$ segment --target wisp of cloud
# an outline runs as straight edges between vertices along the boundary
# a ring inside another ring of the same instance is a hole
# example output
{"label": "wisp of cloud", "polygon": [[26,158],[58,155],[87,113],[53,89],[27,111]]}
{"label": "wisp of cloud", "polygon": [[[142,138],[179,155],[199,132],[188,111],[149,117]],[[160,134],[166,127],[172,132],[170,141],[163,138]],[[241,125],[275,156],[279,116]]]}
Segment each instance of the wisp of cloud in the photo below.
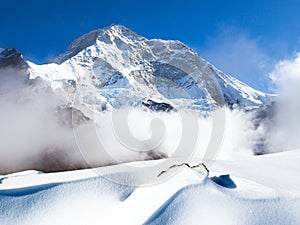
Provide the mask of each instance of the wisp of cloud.
{"label": "wisp of cloud", "polygon": [[300,116],[299,118],[300,110],[299,92],[300,86],[300,54],[298,53],[294,59],[280,61],[275,67],[273,71],[270,76],[277,86],[279,91],[279,95],[276,110],[274,126],[272,128],[268,141],[272,151],[276,151],[291,150],[300,148]]}

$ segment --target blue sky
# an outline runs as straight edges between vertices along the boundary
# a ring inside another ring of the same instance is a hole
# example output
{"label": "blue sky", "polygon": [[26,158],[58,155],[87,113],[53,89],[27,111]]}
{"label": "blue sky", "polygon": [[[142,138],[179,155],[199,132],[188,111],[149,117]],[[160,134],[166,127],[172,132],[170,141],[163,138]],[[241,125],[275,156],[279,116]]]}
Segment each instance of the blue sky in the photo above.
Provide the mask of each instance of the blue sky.
{"label": "blue sky", "polygon": [[94,29],[105,27],[113,23],[124,25],[136,32],[148,38],[175,39],[182,41],[194,49],[203,57],[225,72],[230,74],[258,89],[266,91],[272,90],[272,86],[267,74],[279,60],[291,57],[298,51],[300,34],[299,24],[300,18],[300,2],[296,0],[279,1],[275,0],[248,1],[236,0],[187,0],[181,1],[177,0],[169,1],[160,0],[144,1],[124,1],[118,0],[114,1],[90,0],[81,1],[71,0],[54,0],[50,1],[32,0],[12,0],[8,1],[1,1],[0,26],[1,33],[0,38],[0,47],[16,47],[30,60],[37,63],[43,63],[66,49],[72,40]]}

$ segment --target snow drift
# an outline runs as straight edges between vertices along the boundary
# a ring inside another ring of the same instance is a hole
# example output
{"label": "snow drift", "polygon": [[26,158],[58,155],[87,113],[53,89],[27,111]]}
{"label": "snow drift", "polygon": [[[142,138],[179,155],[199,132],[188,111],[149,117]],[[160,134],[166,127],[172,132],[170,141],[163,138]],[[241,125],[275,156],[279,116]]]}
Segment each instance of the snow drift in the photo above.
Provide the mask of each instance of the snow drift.
{"label": "snow drift", "polygon": [[[125,164],[91,170],[86,170],[48,174],[43,174],[31,171],[1,177],[0,194],[1,224],[44,224],[131,224],[227,224],[298,224],[300,220],[298,211],[300,204],[300,198],[298,173],[299,169],[299,151],[292,151],[274,155],[260,156],[250,160],[233,162],[217,161],[210,167],[210,174],[208,178],[205,172],[191,169],[184,167],[170,177],[167,173],[163,175],[169,179],[152,185],[136,186],[124,185],[129,179],[134,180],[144,176],[144,172],[132,172],[131,168],[142,166],[150,167],[154,165],[153,161]],[[151,174],[152,178],[157,178],[158,171],[154,169]],[[195,158],[191,164],[199,163],[199,159]]]}

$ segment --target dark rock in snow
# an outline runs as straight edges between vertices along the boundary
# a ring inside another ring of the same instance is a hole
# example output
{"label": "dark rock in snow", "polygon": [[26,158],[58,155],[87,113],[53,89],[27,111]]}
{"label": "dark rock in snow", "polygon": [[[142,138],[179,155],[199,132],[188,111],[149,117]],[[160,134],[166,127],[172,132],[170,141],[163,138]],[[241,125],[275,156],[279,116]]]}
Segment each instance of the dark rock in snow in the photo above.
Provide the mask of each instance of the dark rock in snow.
{"label": "dark rock in snow", "polygon": [[0,52],[0,69],[8,68],[21,69],[28,69],[29,66],[28,65],[24,57],[17,49],[13,48],[6,48],[1,51]]}
{"label": "dark rock in snow", "polygon": [[169,112],[175,110],[174,107],[167,103],[159,103],[149,99],[147,100],[143,102],[142,101],[142,105],[148,108],[153,111],[158,111]]}

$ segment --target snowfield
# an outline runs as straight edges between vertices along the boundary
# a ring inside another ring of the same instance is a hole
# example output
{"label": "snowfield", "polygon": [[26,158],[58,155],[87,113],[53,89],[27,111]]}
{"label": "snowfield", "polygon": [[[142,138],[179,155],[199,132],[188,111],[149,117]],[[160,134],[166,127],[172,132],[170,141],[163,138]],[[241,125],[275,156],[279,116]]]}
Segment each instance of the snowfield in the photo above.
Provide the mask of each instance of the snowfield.
{"label": "snowfield", "polygon": [[[158,180],[144,185],[128,185],[145,176],[143,166],[148,168],[164,160],[136,162],[92,169],[55,173],[44,174],[36,171],[27,171],[8,175],[0,177],[0,224],[12,225],[58,224],[62,225],[87,224],[194,224],[252,224],[300,224],[300,208],[299,170],[300,150],[286,152],[254,157],[248,160],[238,161],[215,161],[209,166],[210,172],[208,177],[204,169],[191,169],[184,165],[173,175],[171,169],[160,177],[156,177],[160,171],[155,167],[147,176]],[[199,159],[195,158],[188,163],[194,165],[199,163]],[[167,159],[169,165],[173,164],[173,159]]]}

